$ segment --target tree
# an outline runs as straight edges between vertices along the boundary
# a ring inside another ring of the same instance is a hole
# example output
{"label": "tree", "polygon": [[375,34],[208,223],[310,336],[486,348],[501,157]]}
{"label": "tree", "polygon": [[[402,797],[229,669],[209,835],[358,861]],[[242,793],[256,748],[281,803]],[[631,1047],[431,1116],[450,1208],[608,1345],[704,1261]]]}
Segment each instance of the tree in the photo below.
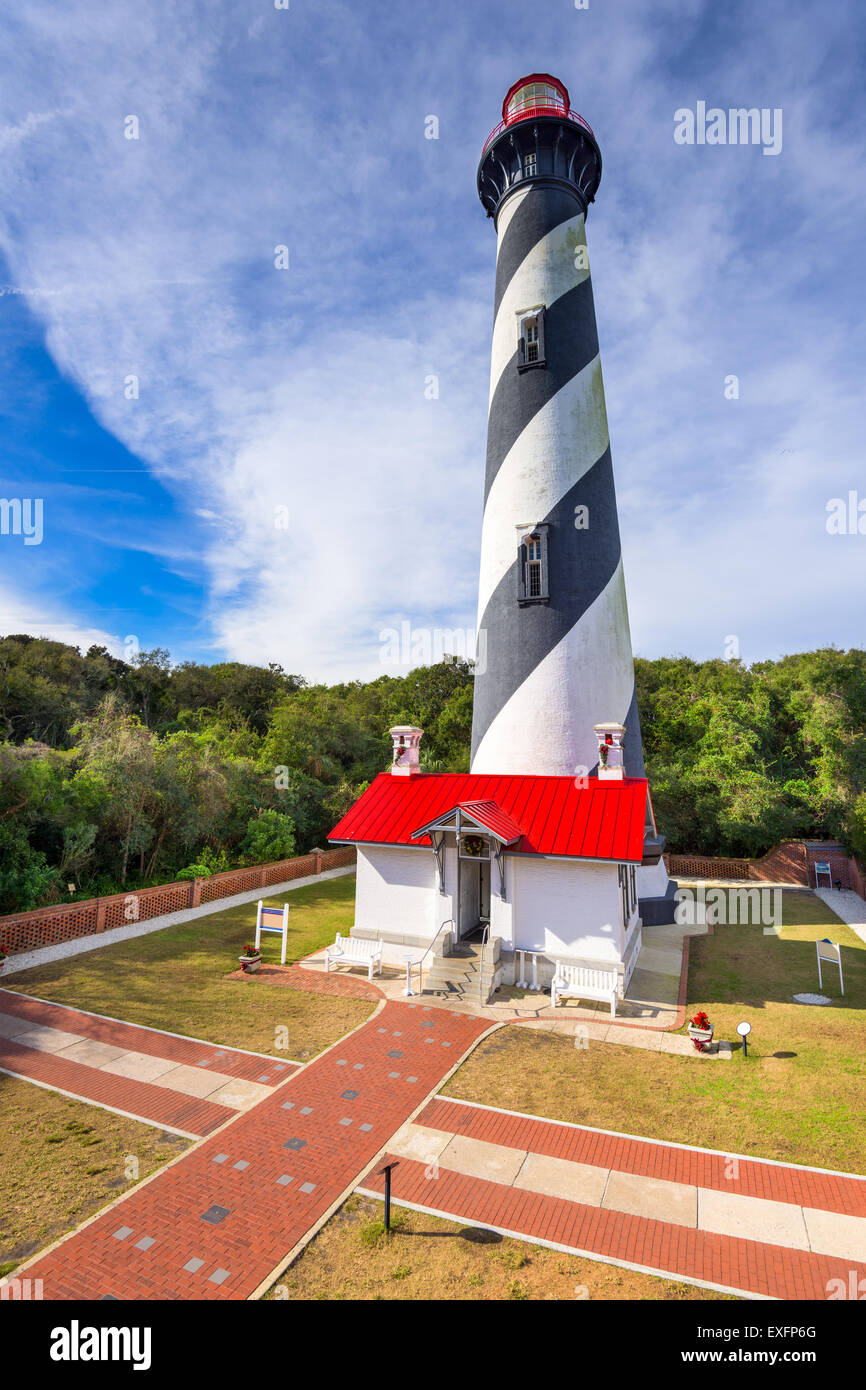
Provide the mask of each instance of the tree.
{"label": "tree", "polygon": [[0,913],[10,913],[24,911],[37,905],[40,901],[57,883],[57,872],[49,866],[44,855],[31,847],[24,825],[9,821],[0,821]]}

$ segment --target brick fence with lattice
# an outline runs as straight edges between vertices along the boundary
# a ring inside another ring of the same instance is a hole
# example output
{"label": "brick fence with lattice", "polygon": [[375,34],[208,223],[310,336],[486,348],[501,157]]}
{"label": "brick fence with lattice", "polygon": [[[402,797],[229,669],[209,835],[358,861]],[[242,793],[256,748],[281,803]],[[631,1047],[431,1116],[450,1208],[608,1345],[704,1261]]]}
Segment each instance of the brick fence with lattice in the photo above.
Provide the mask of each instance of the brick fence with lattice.
{"label": "brick fence with lattice", "polygon": [[796,886],[815,887],[815,864],[829,864],[832,885],[822,876],[820,885],[851,889],[866,899],[866,875],[855,859],[849,857],[842,846],[834,842],[808,841],[788,841],[778,845],[760,859],[732,858],[671,854],[664,854],[664,861],[671,877],[688,877],[738,881],[758,881],[786,883]]}
{"label": "brick fence with lattice", "polygon": [[343,847],[338,849],[314,851],[306,855],[261,865],[231,870],[186,882],[178,881],[138,890],[79,902],[51,905],[25,912],[0,917],[0,946],[9,955],[58,944],[66,941],[142,921],[246,892],[250,892],[355,863],[354,847]]}

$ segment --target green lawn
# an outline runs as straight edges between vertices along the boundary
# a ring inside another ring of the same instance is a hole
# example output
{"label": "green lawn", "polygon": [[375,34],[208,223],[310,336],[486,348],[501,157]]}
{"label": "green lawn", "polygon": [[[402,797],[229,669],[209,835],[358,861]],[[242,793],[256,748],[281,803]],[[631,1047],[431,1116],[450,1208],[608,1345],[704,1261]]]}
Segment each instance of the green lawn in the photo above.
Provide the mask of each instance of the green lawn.
{"label": "green lawn", "polygon": [[[571,1040],[515,1027],[495,1033],[466,1061],[446,1088],[448,1094],[483,1103],[618,1131],[859,1173],[866,1171],[863,1106],[866,1089],[866,1053],[862,1039],[866,1018],[866,946],[811,893],[784,893],[782,935],[766,934],[760,926],[718,926],[713,936],[691,939],[688,987],[688,1015],[705,1008],[719,1037],[736,1040],[736,1023],[746,1017],[753,1028],[747,1060],[737,1051],[731,1061],[681,1057],[595,1042],[578,1051]],[[817,992],[814,940],[826,935],[842,944],[846,994],[843,1001],[831,972],[825,973],[824,992],[834,998],[832,1007],[806,1007],[790,1002],[794,992]]]}
{"label": "green lawn", "polygon": [[0,1208],[0,1274],[9,1273],[14,1266],[79,1224],[190,1146],[187,1139],[11,1077],[0,1075],[0,1164],[3,1198]]}
{"label": "green lawn", "polygon": [[[254,983],[241,983],[225,978],[239,967],[237,958],[245,943],[254,939],[255,903],[212,913],[206,917],[2,978],[4,987],[110,1016],[214,1042],[274,1054],[277,1027],[288,1029],[288,1049],[281,1053],[302,1061],[314,1055],[369,1017],[374,1003]],[[290,906],[287,963],[295,962],[333,940],[337,931],[347,932],[353,921],[355,878],[349,874],[287,893]],[[279,963],[280,936],[263,934],[262,954],[267,962]],[[268,898],[267,905],[282,905],[279,898]]]}

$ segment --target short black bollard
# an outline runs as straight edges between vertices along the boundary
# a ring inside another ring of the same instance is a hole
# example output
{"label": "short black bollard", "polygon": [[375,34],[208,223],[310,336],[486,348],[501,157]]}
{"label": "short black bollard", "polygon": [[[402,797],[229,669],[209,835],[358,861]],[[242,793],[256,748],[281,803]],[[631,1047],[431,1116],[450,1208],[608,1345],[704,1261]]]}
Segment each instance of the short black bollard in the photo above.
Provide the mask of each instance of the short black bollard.
{"label": "short black bollard", "polygon": [[398,1161],[395,1160],[383,1166],[381,1169],[377,1170],[377,1174],[385,1174],[384,1221],[384,1227],[386,1232],[390,1232],[391,1228],[390,1218],[391,1198],[391,1175],[392,1169],[398,1166]]}

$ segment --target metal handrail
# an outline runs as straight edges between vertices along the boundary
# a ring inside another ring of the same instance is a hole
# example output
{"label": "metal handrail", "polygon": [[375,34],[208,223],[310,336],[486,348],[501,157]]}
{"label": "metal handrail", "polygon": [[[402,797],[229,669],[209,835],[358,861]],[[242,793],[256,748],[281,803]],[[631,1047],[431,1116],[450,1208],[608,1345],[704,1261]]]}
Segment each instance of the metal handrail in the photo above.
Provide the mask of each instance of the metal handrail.
{"label": "metal handrail", "polygon": [[479,1001],[483,1006],[487,1001],[483,998],[484,990],[484,957],[485,949],[489,939],[490,923],[488,922],[485,926],[483,931],[479,966]]}
{"label": "metal handrail", "polygon": [[544,104],[531,107],[520,108],[501,121],[493,130],[484,145],[482,152],[482,156],[500,133],[508,127],[524,120],[550,116],[569,121],[584,127],[594,139],[594,133],[590,125],[583,117],[573,110],[550,104]]}
{"label": "metal handrail", "polygon": [[448,918],[442,923],[436,935],[422,956],[417,962],[412,962],[410,966],[410,972],[417,966],[419,969],[419,988],[423,988],[423,966],[426,959],[434,949],[442,933],[447,926],[455,927],[456,925],[454,918]]}

